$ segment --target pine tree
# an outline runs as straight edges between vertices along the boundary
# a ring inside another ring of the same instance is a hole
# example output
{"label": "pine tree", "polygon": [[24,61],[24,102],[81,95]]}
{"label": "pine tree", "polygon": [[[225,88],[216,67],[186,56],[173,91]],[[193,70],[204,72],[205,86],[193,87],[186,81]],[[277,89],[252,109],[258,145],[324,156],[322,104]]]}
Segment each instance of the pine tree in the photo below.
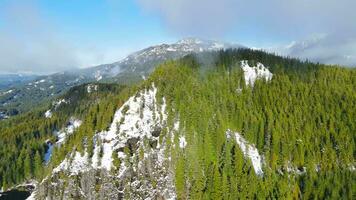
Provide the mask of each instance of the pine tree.
{"label": "pine tree", "polygon": [[34,171],[35,177],[40,177],[41,179],[42,175],[42,160],[39,152],[37,150],[34,158]]}
{"label": "pine tree", "polygon": [[31,159],[29,154],[26,154],[26,156],[24,162],[24,174],[25,178],[29,179],[30,177],[31,179],[32,174],[32,170]]}

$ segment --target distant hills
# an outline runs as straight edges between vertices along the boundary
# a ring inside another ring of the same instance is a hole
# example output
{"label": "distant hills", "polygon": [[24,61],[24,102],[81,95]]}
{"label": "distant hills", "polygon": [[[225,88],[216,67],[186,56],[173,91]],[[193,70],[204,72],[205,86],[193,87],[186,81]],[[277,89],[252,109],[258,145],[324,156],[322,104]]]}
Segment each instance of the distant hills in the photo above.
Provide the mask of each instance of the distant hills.
{"label": "distant hills", "polygon": [[93,67],[62,72],[44,76],[26,76],[20,75],[6,76],[6,79],[1,78],[0,85],[0,109],[6,112],[11,109],[15,109],[19,112],[23,112],[28,111],[32,107],[59,95],[63,93],[72,87],[85,83],[94,82],[112,82],[124,84],[131,84],[144,79],[152,72],[157,64],[161,63],[167,60],[176,59],[180,58],[188,54],[232,48],[242,48],[242,45],[194,38],[186,38],[172,44],[162,44],[149,47],[131,54],[120,61],[109,64],[105,64]]}

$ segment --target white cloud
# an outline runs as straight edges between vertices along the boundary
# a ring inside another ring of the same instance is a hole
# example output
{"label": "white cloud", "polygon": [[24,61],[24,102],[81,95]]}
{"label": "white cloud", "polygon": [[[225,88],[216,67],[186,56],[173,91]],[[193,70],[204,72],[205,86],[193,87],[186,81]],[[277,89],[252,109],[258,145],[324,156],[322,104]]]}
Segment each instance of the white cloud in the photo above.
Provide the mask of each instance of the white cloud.
{"label": "white cloud", "polygon": [[282,31],[289,35],[297,35],[300,33],[330,32],[339,29],[356,30],[356,26],[353,19],[356,19],[356,12],[353,11],[356,6],[356,1],[352,0],[269,0],[267,1],[259,0],[176,0],[172,1],[166,0],[137,0],[144,9],[152,13],[161,16],[167,27],[177,32],[185,34],[211,35],[218,34],[223,34],[232,29],[236,29],[241,30],[247,28],[251,30],[262,30],[267,33],[279,33]]}
{"label": "white cloud", "polygon": [[268,49],[269,51],[276,52],[280,54],[299,58],[327,64],[335,64],[356,67],[356,37],[350,34],[338,34],[323,34],[313,35],[303,40],[299,41],[294,41],[287,45]]}
{"label": "white cloud", "polygon": [[32,1],[27,1],[19,3],[14,3],[7,5],[0,10],[4,25],[0,30],[0,57],[0,70],[4,72],[8,72],[31,71],[35,73],[45,73],[68,69],[76,66],[79,62],[75,54],[76,50],[70,43],[64,40],[49,23],[45,21],[45,19]]}
{"label": "white cloud", "polygon": [[121,46],[116,49],[112,47],[99,48],[91,44],[76,44],[63,37],[63,33],[56,24],[51,23],[47,17],[41,11],[35,1],[27,0],[8,4],[0,8],[0,23],[2,23],[0,27],[0,73],[17,73],[21,72],[44,74],[73,69],[93,66],[105,63],[114,62],[126,55],[130,49]]}
{"label": "white cloud", "polygon": [[[328,63],[338,63],[348,65],[355,65],[356,33],[356,11],[356,0],[254,0],[176,0],[172,1],[166,0],[137,0],[142,7],[148,12],[159,15],[168,29],[180,35],[193,35],[205,37],[224,37],[225,34],[233,32],[237,35],[240,33],[249,34],[253,37],[262,37],[262,40],[268,40],[274,38],[273,40],[283,41],[290,40],[303,41],[303,38],[309,38],[305,41],[295,43],[292,48],[278,48],[279,52],[287,53],[288,55],[297,56],[303,58],[309,58],[313,60]],[[324,33],[322,38],[314,39],[308,37],[317,33]]]}

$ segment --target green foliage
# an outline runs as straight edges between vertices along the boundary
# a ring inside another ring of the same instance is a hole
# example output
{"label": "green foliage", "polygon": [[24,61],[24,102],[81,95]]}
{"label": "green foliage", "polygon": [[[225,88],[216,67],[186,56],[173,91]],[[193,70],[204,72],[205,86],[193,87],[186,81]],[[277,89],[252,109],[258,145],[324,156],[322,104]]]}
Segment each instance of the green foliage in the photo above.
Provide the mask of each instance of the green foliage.
{"label": "green foliage", "polygon": [[[187,139],[188,146],[183,151],[176,145],[172,148],[175,164],[175,181],[178,199],[270,199],[274,198],[287,199],[309,198],[324,199],[352,199],[354,174],[348,167],[354,165],[356,124],[354,120],[356,116],[356,70],[318,64],[280,57],[259,51],[240,49],[219,52],[213,69],[205,70],[204,64],[197,68],[196,63],[191,61],[192,57],[186,57],[181,60],[168,62],[160,66],[149,79],[158,86],[159,95],[167,98],[170,121],[180,120],[180,129]],[[226,129],[238,131],[264,155],[266,164],[264,177],[256,176],[249,160],[245,159],[235,141],[226,139]],[[239,66],[240,60],[249,60],[249,62],[260,62],[268,66],[274,75],[270,83],[258,79],[253,88],[245,86],[243,74]],[[299,168],[307,167],[307,173],[300,175],[286,170],[289,165]],[[316,166],[320,168],[319,172],[314,171]],[[241,92],[237,91],[241,87]]]}
{"label": "green foliage", "polygon": [[[99,86],[97,91],[87,92],[87,85],[83,85],[71,88],[70,91],[58,99],[65,99],[68,103],[63,103],[55,109],[50,101],[46,104],[34,109],[30,112],[22,114],[0,122],[0,183],[8,187],[22,182],[27,179],[36,178],[41,179],[50,171],[52,167],[57,165],[74,146],[79,150],[83,151],[83,139],[93,135],[96,130],[102,130],[107,129],[112,119],[114,113],[120,103],[118,95],[125,87],[114,84],[95,84]],[[46,140],[50,140],[54,143],[56,139],[53,132],[62,128],[66,125],[69,119],[74,116],[84,121],[80,129],[69,138],[70,142],[62,148],[54,148],[53,154],[50,162],[48,166],[44,166],[42,158],[47,150]],[[44,118],[44,112],[49,109],[52,110],[53,116],[50,118]],[[124,94],[121,98],[128,98]],[[92,145],[91,141],[88,145]]]}
{"label": "green foliage", "polygon": [[[137,87],[125,88],[115,85],[99,85],[100,91],[88,94],[84,86],[72,88],[63,98],[70,99],[71,104],[62,104],[51,119],[44,119],[43,114],[46,109],[42,108],[0,123],[0,182],[4,188],[32,177],[40,177],[43,171],[48,172],[53,166],[57,166],[69,152],[75,149],[82,152],[86,149],[92,155],[94,133],[108,129],[116,110],[132,95],[154,82],[158,89],[158,97],[166,97],[168,116],[168,126],[172,127],[176,120],[180,120],[180,129],[168,141],[167,148],[171,152],[175,186],[178,199],[352,199],[355,192],[355,171],[349,169],[355,162],[356,104],[356,70],[311,63],[246,49],[238,49],[188,56],[176,61],[169,61],[159,66],[145,83]],[[42,158],[46,149],[44,141],[48,139],[54,140],[53,131],[62,128],[71,116],[82,119],[83,123],[77,131],[68,138],[68,142],[60,148],[54,148],[51,162],[46,168],[42,164]],[[249,143],[254,144],[264,159],[264,176],[257,176],[250,160],[245,158],[235,140],[226,136],[227,129],[239,132]],[[267,66],[273,74],[272,81],[257,80],[253,87],[246,87],[243,74],[239,66],[240,60],[249,60],[249,62],[260,62]],[[129,160],[119,160],[116,152],[112,154],[115,167]],[[300,169],[306,168],[306,172],[299,174],[288,171],[288,166]],[[187,142],[186,148],[179,148],[179,138],[183,134]],[[126,146],[123,153],[130,154],[130,149]],[[140,158],[145,153],[140,148]]]}

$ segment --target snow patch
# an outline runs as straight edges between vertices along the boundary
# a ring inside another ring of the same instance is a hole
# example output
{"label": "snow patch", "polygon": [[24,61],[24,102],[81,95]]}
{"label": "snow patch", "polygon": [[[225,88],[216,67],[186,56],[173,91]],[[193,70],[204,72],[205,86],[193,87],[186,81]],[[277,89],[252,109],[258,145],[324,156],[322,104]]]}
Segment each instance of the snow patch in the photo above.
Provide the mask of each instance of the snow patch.
{"label": "snow patch", "polygon": [[43,79],[35,82],[33,83],[36,84],[43,83],[47,80]]}
{"label": "snow patch", "polygon": [[[35,195],[36,197],[36,189],[34,189],[30,196],[25,200],[36,200]],[[0,196],[1,196],[1,195],[0,194]]]}
{"label": "snow patch", "polygon": [[13,90],[11,89],[7,91],[2,94],[9,94],[13,92]]}
{"label": "snow patch", "polygon": [[91,93],[93,91],[97,91],[98,89],[98,85],[94,85],[90,84],[88,85],[87,86],[87,93]]}
{"label": "snow patch", "polygon": [[[288,162],[287,166],[286,167],[286,171],[289,173],[293,173],[298,175],[302,175],[302,174],[306,173],[307,170],[306,167],[299,167],[293,166],[291,162]],[[316,165],[316,171],[319,171],[320,169],[320,167],[319,169]]]}
{"label": "snow patch", "polygon": [[97,71],[95,75],[96,82],[97,81],[99,81],[104,77],[102,76],[100,71]]}
{"label": "snow patch", "polygon": [[249,66],[248,62],[247,60],[243,60],[242,62],[241,60],[241,67],[244,73],[244,77],[245,79],[246,85],[250,85],[253,86],[256,80],[259,79],[263,78],[267,81],[271,80],[273,76],[273,75],[263,64],[258,62],[257,65],[258,66]]}
{"label": "snow patch", "polygon": [[57,173],[61,171],[65,171],[70,173],[70,175],[77,175],[81,172],[85,172],[85,171],[89,170],[88,154],[86,150],[85,151],[83,157],[80,152],[76,151],[71,153],[70,157],[63,160],[61,164],[54,169],[53,170],[54,173]]}
{"label": "snow patch", "polygon": [[185,148],[187,144],[186,140],[184,136],[181,136],[179,139],[179,147],[183,149]]}
{"label": "snow patch", "polygon": [[47,110],[45,113],[45,117],[47,118],[51,118],[52,117],[52,113],[51,110]]}
{"label": "snow patch", "polygon": [[82,121],[74,118],[72,117],[69,121],[68,125],[63,129],[59,131],[54,133],[57,137],[57,140],[56,145],[59,146],[65,142],[67,136],[71,135],[77,128],[79,128],[82,123]]}
{"label": "snow patch", "polygon": [[263,176],[263,169],[262,171],[263,160],[258,151],[254,146],[249,144],[238,132],[233,132],[229,130],[226,131],[227,138],[235,137],[236,141],[244,155],[244,156],[249,158],[250,159],[254,169],[255,173],[260,176]]}
{"label": "snow patch", "polygon": [[55,108],[56,110],[61,104],[65,103],[69,103],[64,99],[59,99],[59,100],[52,103],[52,104]]}

